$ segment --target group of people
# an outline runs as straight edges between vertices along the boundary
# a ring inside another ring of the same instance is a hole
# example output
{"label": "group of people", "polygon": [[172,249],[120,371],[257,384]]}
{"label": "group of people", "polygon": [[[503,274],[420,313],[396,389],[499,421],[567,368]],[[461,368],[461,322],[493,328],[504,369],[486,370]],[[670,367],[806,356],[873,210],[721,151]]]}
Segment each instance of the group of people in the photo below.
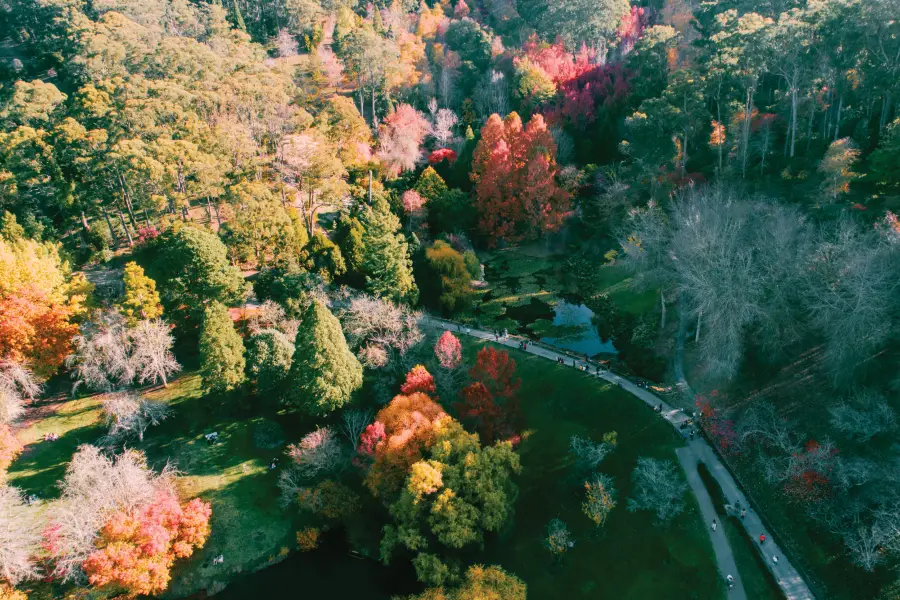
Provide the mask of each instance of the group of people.
{"label": "group of people", "polygon": [[210,433],[204,434],[204,437],[208,444],[212,444],[216,442],[217,441],[219,436],[218,432],[212,432]]}
{"label": "group of people", "polygon": [[493,332],[496,341],[504,340],[508,338],[508,329],[505,328],[501,330],[496,328]]}
{"label": "group of people", "polygon": [[51,432],[44,435],[44,441],[56,441],[59,439],[59,435]]}

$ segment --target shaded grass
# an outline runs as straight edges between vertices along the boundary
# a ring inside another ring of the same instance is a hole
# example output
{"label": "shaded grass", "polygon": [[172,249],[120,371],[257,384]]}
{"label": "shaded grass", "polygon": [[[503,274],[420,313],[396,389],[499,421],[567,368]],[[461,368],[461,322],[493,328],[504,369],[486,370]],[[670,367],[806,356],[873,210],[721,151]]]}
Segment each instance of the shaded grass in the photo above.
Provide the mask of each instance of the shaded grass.
{"label": "shaded grass", "polygon": [[[520,448],[523,471],[518,480],[520,491],[513,523],[487,545],[483,562],[500,564],[526,581],[530,599],[579,598],[723,598],[726,592],[715,565],[712,548],[693,496],[686,496],[688,510],[668,525],[656,526],[650,513],[626,511],[626,500],[631,491],[630,475],[640,455],[675,460],[673,450],[682,443],[674,431],[645,406],[620,389],[540,358],[510,349],[523,381],[520,395],[527,431]],[[570,436],[577,434],[597,440],[606,432],[618,431],[618,447],[597,469],[614,477],[619,499],[605,529],[599,531],[581,510],[587,473],[576,473],[568,448]],[[575,546],[558,563],[543,546],[547,525],[555,516],[565,521],[575,538]],[[469,361],[482,343],[465,344]]]}

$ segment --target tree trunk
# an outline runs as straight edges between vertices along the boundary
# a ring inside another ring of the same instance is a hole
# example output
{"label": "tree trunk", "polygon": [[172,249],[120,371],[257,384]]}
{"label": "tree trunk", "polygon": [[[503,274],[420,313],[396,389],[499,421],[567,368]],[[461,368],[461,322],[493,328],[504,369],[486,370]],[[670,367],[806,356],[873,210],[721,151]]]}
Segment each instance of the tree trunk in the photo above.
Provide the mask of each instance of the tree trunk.
{"label": "tree trunk", "polygon": [[84,230],[86,231],[90,231],[90,225],[87,219],[86,215],[84,211],[81,211],[80,216],[81,222]]}
{"label": "tree trunk", "polygon": [[661,333],[665,328],[666,324],[666,303],[664,293],[664,288],[661,287],[660,290],[661,314],[661,320],[660,329]]}
{"label": "tree trunk", "polygon": [[107,210],[104,206],[102,211],[110,232],[112,240],[117,247],[119,246],[119,240],[117,235],[114,230],[112,223]]}
{"label": "tree trunk", "polygon": [[702,316],[702,311],[701,309],[698,313],[697,326],[695,334],[695,343],[699,343],[700,336],[700,332]]}
{"label": "tree trunk", "polygon": [[376,119],[375,100],[375,86],[373,85],[371,89],[371,103],[372,119],[373,127],[377,125]]}
{"label": "tree trunk", "polygon": [[793,159],[795,154],[795,150],[798,110],[798,91],[796,85],[792,90],[792,108],[791,121],[792,119],[790,142],[790,158]]}
{"label": "tree trunk", "polygon": [[373,174],[371,168],[369,171],[368,194],[368,202],[370,206],[372,205],[373,187]]}
{"label": "tree trunk", "polygon": [[742,144],[743,148],[742,155],[742,178],[746,178],[746,172],[749,149],[749,142],[751,118],[753,105],[753,86],[747,88],[747,98],[745,108],[745,113],[743,137]]}
{"label": "tree trunk", "polygon": [[880,118],[879,129],[879,133],[881,133],[887,125],[892,102],[890,92],[886,92],[883,98],[882,110]]}
{"label": "tree trunk", "polygon": [[143,214],[145,222],[146,227],[148,227],[148,228],[152,226],[150,218],[148,212],[146,208],[143,209]]}
{"label": "tree trunk", "polygon": [[[723,165],[723,156],[724,140],[720,140],[721,143],[718,146],[718,170],[717,177],[721,176]],[[725,127],[722,123],[721,108],[721,104],[719,99],[717,99],[717,121],[720,127]]]}
{"label": "tree trunk", "polygon": [[810,111],[808,122],[807,135],[807,147],[806,149],[808,153],[811,147],[812,133],[814,123],[815,109],[815,98],[813,93],[810,99],[811,100]]}
{"label": "tree trunk", "polygon": [[128,228],[126,220],[123,212],[120,207],[117,211],[126,236],[130,247],[133,247],[134,244],[132,236]]}
{"label": "tree trunk", "polygon": [[222,223],[220,215],[218,201],[214,206],[214,207],[216,214],[217,223],[219,228],[221,228]]}
{"label": "tree trunk", "polygon": [[162,380],[164,388],[167,388],[168,386],[167,380],[164,369],[160,374],[160,376]]}
{"label": "tree trunk", "polygon": [[843,96],[840,94],[836,117],[834,129],[834,135],[833,140],[836,141],[839,137],[839,132],[841,120],[841,116],[843,104]]}

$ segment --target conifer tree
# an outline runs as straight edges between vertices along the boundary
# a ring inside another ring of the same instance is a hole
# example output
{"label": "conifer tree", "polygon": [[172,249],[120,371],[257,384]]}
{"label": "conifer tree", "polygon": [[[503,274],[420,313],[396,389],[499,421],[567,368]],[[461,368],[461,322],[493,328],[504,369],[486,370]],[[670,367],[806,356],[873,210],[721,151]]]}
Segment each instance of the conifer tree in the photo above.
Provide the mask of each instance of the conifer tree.
{"label": "conifer tree", "polygon": [[363,241],[367,253],[363,264],[368,290],[376,296],[388,298],[396,302],[415,304],[418,298],[418,290],[412,274],[412,266],[407,243],[401,231],[400,219],[390,211],[387,201],[379,196],[363,215],[363,223],[365,230]]}
{"label": "conifer tree", "polygon": [[286,400],[288,404],[303,408],[313,415],[325,415],[346,404],[354,391],[362,385],[362,366],[349,349],[338,319],[319,301],[315,299],[304,314],[296,336],[294,356],[288,382],[290,388]]}
{"label": "conifer tree", "polygon": [[204,387],[217,392],[229,391],[241,385],[245,380],[245,369],[244,346],[242,339],[235,329],[226,307],[218,302],[212,302],[205,308],[203,326],[199,343],[201,358],[200,370]]}
{"label": "conifer tree", "polygon": [[134,262],[130,262],[125,265],[123,279],[124,293],[120,303],[121,311],[126,317],[130,326],[134,326],[139,320],[155,319],[162,316],[163,311],[155,281],[145,275],[144,270]]}

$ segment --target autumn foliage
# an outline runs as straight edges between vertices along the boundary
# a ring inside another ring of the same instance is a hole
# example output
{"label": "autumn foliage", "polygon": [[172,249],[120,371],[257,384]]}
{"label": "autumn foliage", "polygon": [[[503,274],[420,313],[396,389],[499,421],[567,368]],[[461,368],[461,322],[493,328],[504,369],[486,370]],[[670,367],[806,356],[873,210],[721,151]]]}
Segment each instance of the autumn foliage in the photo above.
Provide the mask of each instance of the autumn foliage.
{"label": "autumn foliage", "polygon": [[211,513],[211,505],[196,498],[181,506],[172,492],[160,492],[154,502],[133,513],[119,512],[112,515],[100,533],[97,550],[85,560],[83,567],[92,586],[123,588],[133,594],[154,594],[166,590],[170,577],[170,570],[176,559],[189,557],[195,549],[204,545],[210,533],[209,520]]}
{"label": "autumn foliage", "polygon": [[[412,464],[421,459],[423,451],[434,442],[436,432],[442,419],[448,418],[444,410],[427,395],[420,393],[414,393],[410,395],[398,395],[376,415],[375,422],[383,427],[383,435],[374,444],[373,461],[366,477],[366,484],[373,494],[384,496],[391,495],[399,491]],[[365,444],[368,430],[363,433],[361,446]],[[378,435],[374,435],[369,439],[376,439]]]}
{"label": "autumn foliage", "polygon": [[544,233],[558,230],[569,207],[569,194],[557,185],[556,145],[541,115],[535,115],[525,128],[518,114],[512,112],[503,120],[496,114],[492,115],[482,129],[481,138],[474,152],[472,177],[474,182],[479,215],[478,228],[492,246],[501,241],[513,243],[537,238]]}
{"label": "autumn foliage", "polygon": [[475,364],[469,372],[474,382],[462,390],[460,394],[461,401],[455,407],[461,419],[473,424],[479,435],[483,444],[489,444],[499,440],[508,440],[515,441],[522,419],[516,396],[522,379],[515,377],[516,364],[507,353],[490,347],[484,347],[479,353]]}
{"label": "autumn foliage", "polygon": [[461,358],[461,345],[458,339],[449,331],[445,331],[440,337],[437,342],[434,349],[435,355],[442,368],[451,369],[459,365]]}
{"label": "autumn foliage", "polygon": [[430,394],[434,392],[436,388],[433,376],[428,371],[423,365],[416,365],[407,375],[404,383],[401,387],[402,394],[408,395],[416,393]]}
{"label": "autumn foliage", "polygon": [[428,160],[429,164],[434,165],[446,160],[450,165],[454,164],[457,159],[457,153],[451,149],[447,148],[441,148],[436,150],[435,150],[429,155]]}
{"label": "autumn foliage", "polygon": [[475,365],[470,369],[469,374],[474,381],[482,383],[492,395],[506,399],[514,397],[521,384],[521,379],[516,377],[516,361],[510,358],[508,353],[486,345],[478,353]]}
{"label": "autumn foliage", "polygon": [[[720,411],[712,406],[709,399],[704,396],[697,396],[695,403],[699,410],[701,425],[706,432],[716,443],[719,447],[721,451],[727,453],[735,450],[737,438],[733,421],[725,418]],[[710,395],[714,399],[719,396],[718,392],[714,390]]]}
{"label": "autumn foliage", "polygon": [[14,434],[9,426],[5,424],[0,424],[0,481],[4,479],[5,472],[11,464],[23,449],[23,445]]}
{"label": "autumn foliage", "polygon": [[424,139],[429,130],[429,124],[423,115],[408,104],[401,104],[392,112],[386,116],[380,127],[378,156],[387,166],[390,170],[396,173],[413,169],[423,154],[421,148]]}

